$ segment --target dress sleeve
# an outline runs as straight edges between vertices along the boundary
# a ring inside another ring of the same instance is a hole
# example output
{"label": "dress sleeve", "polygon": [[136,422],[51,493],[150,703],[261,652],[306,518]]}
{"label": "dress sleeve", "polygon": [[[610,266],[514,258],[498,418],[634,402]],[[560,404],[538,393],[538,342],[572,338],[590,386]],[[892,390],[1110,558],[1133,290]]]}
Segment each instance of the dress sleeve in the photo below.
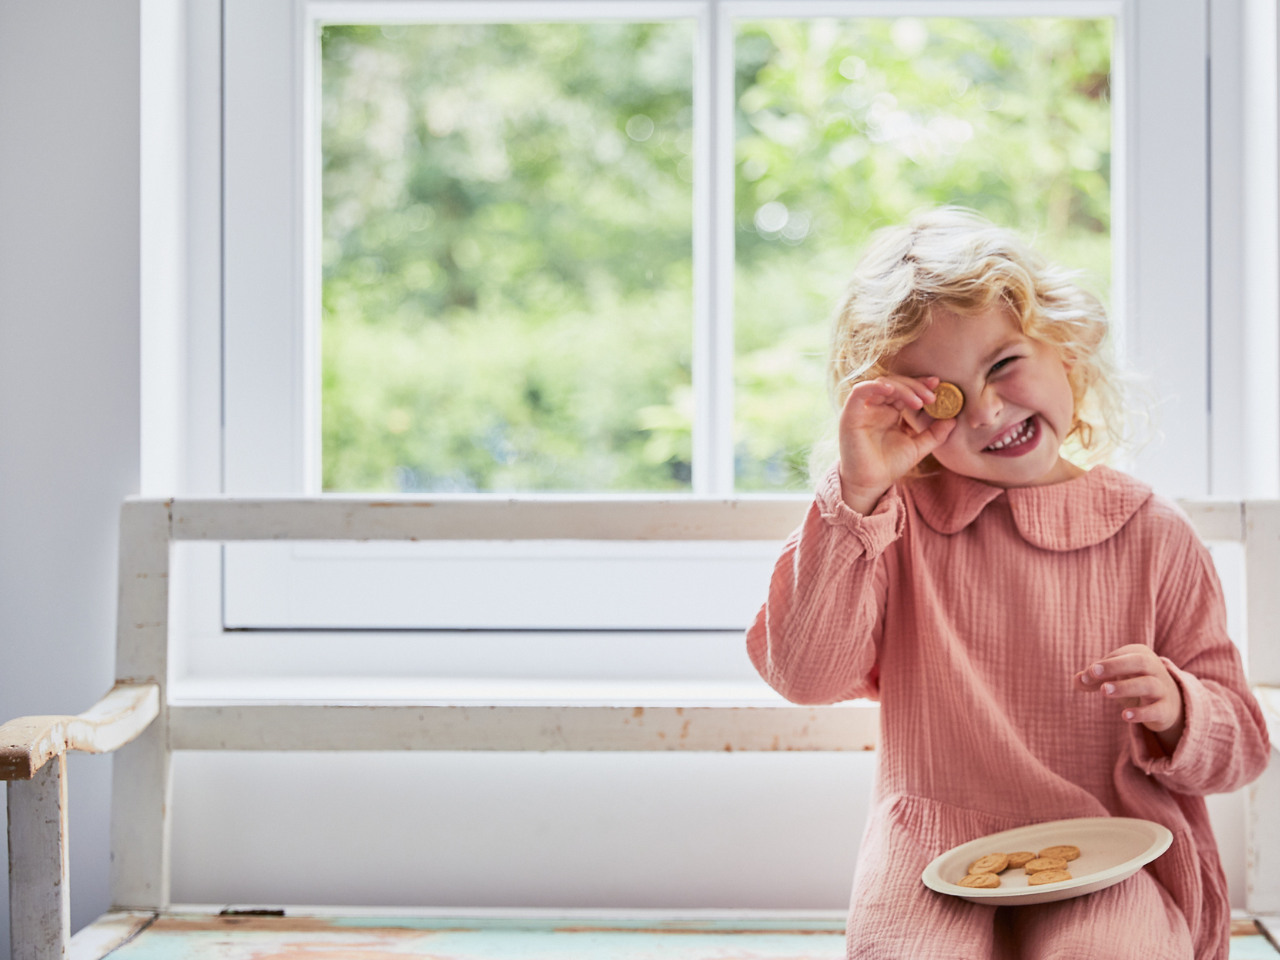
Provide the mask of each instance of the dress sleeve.
{"label": "dress sleeve", "polygon": [[1154,737],[1147,737],[1141,724],[1131,725],[1131,754],[1136,765],[1173,792],[1195,795],[1234,791],[1255,779],[1264,771],[1271,748],[1260,707],[1248,686],[1238,651],[1226,634],[1225,601],[1208,551],[1186,523],[1170,537],[1158,591],[1155,648],[1182,693],[1185,716],[1185,728],[1172,756],[1164,755]]}
{"label": "dress sleeve", "polygon": [[883,496],[872,513],[864,517],[847,506],[841,497],[838,474],[834,468],[824,479],[802,525],[788,538],[772,575],[767,599],[747,633],[748,654],[763,678],[787,699],[797,703],[820,704],[876,694],[877,646],[882,629],[886,585],[881,555],[902,533],[905,505],[895,487]]}

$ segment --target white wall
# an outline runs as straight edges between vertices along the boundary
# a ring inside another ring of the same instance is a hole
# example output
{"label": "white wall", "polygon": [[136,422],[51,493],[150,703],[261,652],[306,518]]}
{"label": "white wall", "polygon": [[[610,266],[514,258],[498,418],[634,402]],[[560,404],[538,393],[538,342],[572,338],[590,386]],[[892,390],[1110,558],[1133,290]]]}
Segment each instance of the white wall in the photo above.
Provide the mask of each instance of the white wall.
{"label": "white wall", "polygon": [[[81,711],[110,687],[113,669],[117,513],[120,499],[137,488],[139,456],[139,0],[0,0],[0,654],[0,716]],[[73,927],[83,924],[107,907],[109,759],[77,756],[70,763]],[[0,958],[8,958],[8,910],[0,910]]]}

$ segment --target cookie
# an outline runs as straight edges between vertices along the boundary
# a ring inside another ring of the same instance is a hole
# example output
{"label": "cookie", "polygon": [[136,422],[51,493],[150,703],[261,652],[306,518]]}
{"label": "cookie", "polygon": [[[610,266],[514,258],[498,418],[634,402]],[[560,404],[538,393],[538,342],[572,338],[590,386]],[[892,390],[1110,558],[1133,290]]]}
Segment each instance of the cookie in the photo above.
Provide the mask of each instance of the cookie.
{"label": "cookie", "polygon": [[971,875],[988,873],[997,874],[1008,868],[1009,864],[1008,857],[1002,853],[993,853],[982,857],[975,861],[969,866],[968,873]]}
{"label": "cookie", "polygon": [[1064,881],[1072,879],[1071,874],[1065,869],[1047,869],[1032,874],[1028,879],[1028,885],[1039,885]]}
{"label": "cookie", "polygon": [[935,398],[934,402],[923,407],[923,411],[931,417],[939,420],[955,418],[961,411],[965,402],[963,392],[955,385],[944,381],[934,390]]}
{"label": "cookie", "polygon": [[1023,851],[1008,854],[1009,868],[1023,868],[1030,861],[1036,859],[1037,855],[1031,852]]}
{"label": "cookie", "polygon": [[1027,862],[1024,867],[1026,874],[1035,874],[1041,872],[1053,870],[1065,870],[1068,862],[1060,858],[1038,858]]}
{"label": "cookie", "polygon": [[1001,883],[1000,879],[993,873],[979,873],[966,876],[957,882],[961,886],[971,888],[990,889],[999,887]]}
{"label": "cookie", "polygon": [[1080,850],[1077,846],[1071,845],[1056,845],[1044,849],[1039,852],[1038,857],[1043,858],[1056,858],[1071,861],[1077,859],[1080,855]]}

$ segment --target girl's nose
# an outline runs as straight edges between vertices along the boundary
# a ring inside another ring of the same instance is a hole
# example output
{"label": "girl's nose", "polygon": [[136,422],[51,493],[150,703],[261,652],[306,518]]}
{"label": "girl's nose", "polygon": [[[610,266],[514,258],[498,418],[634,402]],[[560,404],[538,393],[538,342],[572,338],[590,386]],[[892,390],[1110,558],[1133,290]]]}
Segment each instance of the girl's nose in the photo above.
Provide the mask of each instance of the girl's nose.
{"label": "girl's nose", "polygon": [[964,415],[968,416],[971,427],[977,429],[989,427],[997,423],[1003,408],[1003,403],[994,387],[986,386],[967,395]]}

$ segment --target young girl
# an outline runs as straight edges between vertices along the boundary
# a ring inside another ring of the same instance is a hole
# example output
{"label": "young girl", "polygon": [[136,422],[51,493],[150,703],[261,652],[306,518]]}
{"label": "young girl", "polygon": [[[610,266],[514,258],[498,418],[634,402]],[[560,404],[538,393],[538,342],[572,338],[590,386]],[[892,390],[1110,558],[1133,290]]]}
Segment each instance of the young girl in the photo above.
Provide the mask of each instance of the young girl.
{"label": "young girl", "polygon": [[[869,696],[881,701],[881,741],[875,798],[858,860],[848,923],[848,957],[956,960],[963,958],[1227,958],[1230,904],[1202,795],[1235,790],[1261,774],[1270,751],[1265,726],[1226,631],[1224,600],[1209,556],[1179,509],[1138,481],[1103,465],[1085,472],[1059,453],[1066,442],[1098,458],[1122,439],[1120,391],[1102,349],[1106,323],[1100,304],[1006,232],[969,213],[948,208],[879,233],[861,262],[836,319],[832,375],[840,402],[839,461],[820,483],[809,515],[783,548],[765,604],[748,633],[749,652],[762,677],[792,702],[816,704]],[[926,864],[955,845],[1002,830],[1048,820],[1111,815],[1157,820],[1175,835],[1171,848],[1144,871],[1103,891],[1046,905],[994,908],[933,892],[920,882]],[[959,386],[966,402],[956,418],[936,421],[923,411],[942,380]]]}

